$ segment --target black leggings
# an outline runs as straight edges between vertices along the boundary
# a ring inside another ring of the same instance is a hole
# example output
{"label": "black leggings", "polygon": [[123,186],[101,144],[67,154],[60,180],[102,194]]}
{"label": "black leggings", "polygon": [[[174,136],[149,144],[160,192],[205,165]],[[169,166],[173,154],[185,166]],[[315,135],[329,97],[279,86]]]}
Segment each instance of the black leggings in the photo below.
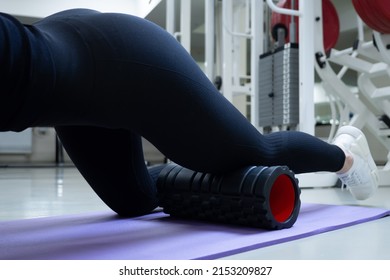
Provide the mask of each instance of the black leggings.
{"label": "black leggings", "polygon": [[286,165],[296,173],[319,171],[336,171],[342,168],[345,158],[344,154],[339,148],[302,132],[279,132],[266,135],[260,134],[236,108],[222,96],[199,68],[192,58],[173,37],[151,22],[129,15],[99,13],[95,11],[78,9],[59,13],[44,19],[32,26],[24,26],[8,15],[0,14],[0,81],[1,91],[0,130],[20,131],[28,127],[43,126],[54,126],[66,150],[76,166],[91,186],[107,205],[121,215],[136,215],[145,213],[157,207],[155,183],[154,179],[159,169],[147,169],[144,163],[141,141],[141,136],[149,140],[167,157],[178,164],[193,170],[214,173],[224,173],[247,165]]}

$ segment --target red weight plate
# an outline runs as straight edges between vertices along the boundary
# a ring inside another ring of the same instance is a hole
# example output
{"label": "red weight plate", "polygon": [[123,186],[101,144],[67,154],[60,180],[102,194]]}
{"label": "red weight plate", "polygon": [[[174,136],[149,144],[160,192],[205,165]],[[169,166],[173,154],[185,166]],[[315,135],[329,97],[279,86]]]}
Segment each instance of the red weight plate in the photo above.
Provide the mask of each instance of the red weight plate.
{"label": "red weight plate", "polygon": [[352,2],[354,6],[357,13],[364,23],[372,29],[377,28],[377,26],[372,22],[371,17],[366,14],[367,11],[365,9],[361,0],[352,0]]}
{"label": "red weight plate", "polygon": [[354,0],[354,2],[356,5],[357,9],[356,9],[359,15],[364,22],[372,29],[377,30],[381,30],[381,27],[378,25],[377,24],[373,18],[372,13],[370,6],[368,8],[365,2],[361,0]]}
{"label": "red weight plate", "polygon": [[[334,47],[337,42],[339,35],[340,26],[339,19],[337,12],[332,2],[328,0],[322,0],[322,7],[323,27],[324,43],[324,47],[325,51],[329,51],[330,49]],[[278,26],[282,26],[287,29],[286,42],[289,42],[290,40],[288,32],[289,25],[291,21],[291,16],[281,14],[273,12],[271,18],[271,26],[273,34],[273,38],[276,39],[274,27]],[[281,0],[277,5],[282,8],[291,9],[291,0]],[[295,21],[297,32],[298,35],[299,25],[299,21],[298,17],[295,17]],[[299,1],[297,0],[295,9],[298,9],[299,5]],[[299,39],[297,37],[297,42]],[[299,37],[299,35],[296,36]]]}
{"label": "red weight plate", "polygon": [[339,35],[340,31],[340,24],[338,14],[336,9],[333,4],[333,3],[328,0],[322,0],[322,10],[323,22],[324,44],[324,48],[326,52],[330,50],[330,49],[334,47],[338,40]]}
{"label": "red weight plate", "polygon": [[383,33],[389,34],[390,32],[390,2],[387,0],[386,1],[380,0],[372,0],[371,2],[373,7],[375,8],[376,13],[380,19],[382,23],[385,27],[385,29]]}
{"label": "red weight plate", "polygon": [[378,17],[376,10],[372,7],[375,7],[371,1],[373,0],[370,0],[371,3],[369,3],[364,0],[353,0],[353,3],[358,14],[365,23],[372,29],[381,32],[386,32],[386,27],[381,21]]}
{"label": "red weight plate", "polygon": [[385,18],[389,23],[390,21],[390,2],[387,0],[373,0],[372,2],[380,9],[385,16]]}
{"label": "red weight plate", "polygon": [[380,29],[376,31],[379,31],[383,33],[388,33],[390,30],[390,26],[389,22],[385,19],[385,17],[378,6],[374,1],[370,0],[360,0],[366,5],[364,6],[369,7],[370,13],[369,14],[376,25],[377,27],[378,25]]}

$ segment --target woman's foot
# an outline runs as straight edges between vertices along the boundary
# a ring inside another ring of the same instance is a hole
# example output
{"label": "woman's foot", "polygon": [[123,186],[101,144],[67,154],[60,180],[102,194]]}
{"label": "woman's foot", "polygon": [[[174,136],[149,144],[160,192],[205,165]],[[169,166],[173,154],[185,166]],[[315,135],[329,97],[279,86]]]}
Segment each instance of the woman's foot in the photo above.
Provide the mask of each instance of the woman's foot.
{"label": "woman's foot", "polygon": [[354,197],[359,200],[363,200],[372,196],[378,187],[378,172],[377,167],[371,155],[367,141],[362,131],[355,127],[351,126],[343,126],[338,131],[334,139],[333,143],[341,148],[346,153],[346,160],[344,166],[337,174],[342,183],[346,185],[349,190]]}

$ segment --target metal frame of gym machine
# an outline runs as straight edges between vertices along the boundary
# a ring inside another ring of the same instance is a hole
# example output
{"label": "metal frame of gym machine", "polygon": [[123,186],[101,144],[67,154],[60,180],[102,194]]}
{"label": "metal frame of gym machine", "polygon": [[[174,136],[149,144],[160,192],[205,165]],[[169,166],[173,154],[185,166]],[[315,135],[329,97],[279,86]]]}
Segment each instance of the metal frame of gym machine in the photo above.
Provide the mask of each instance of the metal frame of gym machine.
{"label": "metal frame of gym machine", "polygon": [[[321,17],[321,0],[312,0],[308,1],[302,0],[299,3],[299,10],[292,10],[281,8],[275,5],[272,0],[262,1],[247,1],[247,5],[250,5],[250,27],[248,33],[238,33],[233,31],[234,26],[232,12],[234,0],[224,0],[222,12],[224,49],[223,54],[223,81],[224,85],[223,90],[223,95],[232,101],[234,96],[247,90],[246,94],[250,95],[251,113],[251,123],[263,133],[263,127],[261,127],[256,116],[259,114],[258,102],[259,94],[259,56],[264,53],[268,44],[269,36],[263,26],[269,30],[267,14],[268,9],[282,14],[291,15],[299,18],[299,34],[306,34],[299,37],[299,120],[304,120],[299,123],[296,129],[314,135],[315,131],[314,93],[315,77],[314,73],[315,55],[314,57],[315,49],[316,29],[322,28],[322,20],[314,20]],[[238,45],[233,43],[234,38],[244,37],[250,40],[251,48],[251,69],[250,82],[248,85],[240,86],[237,72],[233,73],[232,69],[237,69],[239,63],[237,55],[238,51],[233,48]],[[313,174],[301,174],[297,176],[299,178],[301,187],[321,187],[332,186],[336,184],[337,178],[334,174],[326,172],[320,172]],[[274,127],[273,130],[285,129],[283,127]],[[306,55],[313,52],[312,56]]]}
{"label": "metal frame of gym machine", "polygon": [[[217,0],[205,0],[205,72],[210,79],[215,78],[216,68],[220,67],[223,82],[222,93],[231,103],[236,95],[245,95],[250,97],[250,120],[255,127],[262,131],[257,121],[259,88],[258,84],[259,70],[258,57],[264,53],[265,47],[268,37],[263,27],[267,20],[266,16],[268,8],[278,13],[299,17],[299,76],[299,119],[298,130],[314,135],[315,131],[314,93],[315,81],[315,71],[321,79],[323,87],[329,96],[331,110],[334,117],[329,137],[329,141],[334,134],[338,125],[348,124],[367,129],[385,148],[390,155],[390,129],[384,126],[383,122],[377,115],[385,115],[390,116],[390,103],[387,98],[390,94],[390,87],[377,88],[371,79],[381,75],[390,75],[390,52],[386,47],[390,42],[390,36],[373,32],[377,47],[376,49],[372,41],[365,42],[363,36],[363,22],[357,17],[357,26],[359,33],[359,45],[345,50],[338,50],[332,49],[329,56],[326,55],[323,46],[323,33],[322,4],[321,0],[299,0],[299,10],[291,10],[278,7],[272,0],[222,0],[222,15],[217,19],[221,21],[222,46],[216,46],[215,38],[216,30]],[[174,14],[175,0],[167,0],[167,30],[180,39],[185,48],[190,51],[191,39],[191,0],[181,0],[180,32],[174,32],[175,19]],[[301,187],[327,187],[336,185],[337,178],[334,174],[326,172],[298,175]],[[358,86],[358,92],[346,86],[341,79],[347,69],[351,69],[359,73]],[[240,45],[238,40],[245,40],[250,42],[250,75],[245,74],[246,64],[240,55],[242,48],[247,48],[246,44]],[[386,163],[379,173],[380,185],[390,185],[390,163]],[[244,21],[244,31],[240,31],[234,19]],[[337,74],[332,67],[331,63],[340,65],[341,69]],[[245,9],[242,13],[237,13],[237,9]],[[236,3],[244,3],[244,7],[239,5]],[[365,98],[358,97],[363,94]]]}

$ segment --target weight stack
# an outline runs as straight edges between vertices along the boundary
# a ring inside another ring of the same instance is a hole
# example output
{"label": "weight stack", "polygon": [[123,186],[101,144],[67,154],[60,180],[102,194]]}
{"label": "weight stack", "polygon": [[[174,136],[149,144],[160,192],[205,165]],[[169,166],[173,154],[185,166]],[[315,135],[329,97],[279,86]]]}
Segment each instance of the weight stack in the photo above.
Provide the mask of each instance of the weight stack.
{"label": "weight stack", "polygon": [[260,126],[264,127],[281,126],[281,125],[294,126],[299,123],[299,53],[298,44],[288,43],[272,52],[267,53],[260,56],[259,87],[261,92],[259,94],[259,113],[258,120]]}
{"label": "weight stack", "polygon": [[161,172],[157,181],[157,186],[160,205],[166,213],[173,217],[194,219],[220,223],[234,224],[273,230],[293,227],[300,210],[300,191],[297,180],[294,175],[287,167],[279,166],[272,167],[250,166],[228,174],[218,175],[193,171],[172,163],[167,165]]}

